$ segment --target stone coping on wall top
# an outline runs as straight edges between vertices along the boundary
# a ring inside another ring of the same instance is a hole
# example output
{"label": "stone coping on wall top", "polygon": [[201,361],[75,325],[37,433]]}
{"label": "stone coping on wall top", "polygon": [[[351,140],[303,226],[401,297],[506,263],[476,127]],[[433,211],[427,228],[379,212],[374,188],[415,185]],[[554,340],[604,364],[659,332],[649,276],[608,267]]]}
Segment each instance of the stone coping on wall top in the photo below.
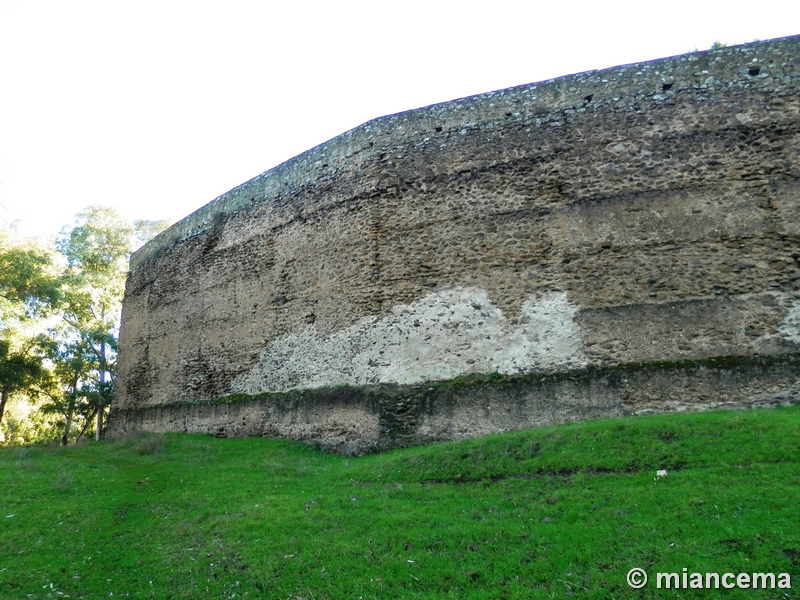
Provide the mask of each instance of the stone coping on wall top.
{"label": "stone coping on wall top", "polygon": [[[163,249],[208,230],[216,221],[251,205],[293,193],[321,177],[335,177],[346,169],[353,169],[353,162],[364,162],[373,155],[410,142],[423,143],[435,137],[461,133],[498,121],[503,122],[527,121],[549,111],[600,105],[607,102],[618,103],[627,99],[656,101],[665,94],[674,94],[686,89],[713,88],[734,83],[744,86],[757,85],[769,76],[770,67],[791,65],[793,72],[800,73],[800,35],[700,52],[565,76],[544,81],[481,94],[373,119],[276,166],[220,196],[164,231],[135,253],[131,259],[131,269],[156,255]],[[800,77],[794,77],[791,82],[794,87],[799,84]]]}

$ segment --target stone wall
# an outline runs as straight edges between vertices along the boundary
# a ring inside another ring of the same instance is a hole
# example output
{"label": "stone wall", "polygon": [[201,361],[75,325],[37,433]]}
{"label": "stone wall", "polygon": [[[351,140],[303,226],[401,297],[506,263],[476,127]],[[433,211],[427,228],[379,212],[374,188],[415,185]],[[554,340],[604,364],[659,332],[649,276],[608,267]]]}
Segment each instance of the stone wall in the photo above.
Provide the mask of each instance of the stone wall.
{"label": "stone wall", "polygon": [[212,402],[179,402],[115,412],[115,436],[144,431],[206,433],[221,437],[248,436],[284,437],[311,443],[328,451],[349,454],[363,454],[401,446],[448,440],[578,420],[726,408],[748,409],[794,404],[800,401],[800,353],[766,357],[735,357],[662,363],[642,363],[513,376],[472,376],[422,385],[381,384],[356,387],[322,388],[252,395],[231,395]]}
{"label": "stone wall", "polygon": [[[572,374],[624,365],[682,360],[691,375],[690,361],[718,357],[792,354],[800,350],[800,36],[580,74],[458,100],[371,121],[301,155],[230,191],[163,233],[133,256],[124,301],[117,394],[109,425],[112,430],[175,428],[154,414],[227,396],[342,386],[417,389],[464,375],[498,373],[524,383],[526,374]],[[507,398],[532,414],[501,423],[476,417],[468,435],[540,423],[535,405]],[[313,441],[324,420],[349,405],[327,399],[327,416],[305,416],[305,434],[281,433]],[[383,448],[386,434],[349,413],[354,427]],[[263,415],[239,434],[274,434],[283,431]],[[213,430],[214,416],[181,421],[184,430]],[[420,429],[412,443],[448,437]],[[700,396],[683,399],[684,409],[709,405]],[[761,387],[747,397],[769,394],[768,376]],[[290,392],[285,405],[301,406]],[[730,405],[749,404],[740,394]]]}

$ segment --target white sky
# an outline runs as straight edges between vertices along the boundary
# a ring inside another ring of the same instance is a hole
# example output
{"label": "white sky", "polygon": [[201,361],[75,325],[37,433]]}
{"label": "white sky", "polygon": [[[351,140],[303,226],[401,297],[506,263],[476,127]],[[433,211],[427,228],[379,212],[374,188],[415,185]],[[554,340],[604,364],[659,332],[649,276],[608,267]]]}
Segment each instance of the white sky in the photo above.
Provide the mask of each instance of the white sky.
{"label": "white sky", "polygon": [[304,151],[370,119],[460,97],[578,72],[706,49],[717,39],[729,44],[800,34],[800,3],[796,0],[742,2],[738,0],[534,1],[494,0],[482,3],[406,0],[402,2],[193,0],[0,0],[0,200],[2,221],[20,220],[18,227],[24,235],[52,236],[87,204],[114,205],[125,217],[178,220],[235,186]]}

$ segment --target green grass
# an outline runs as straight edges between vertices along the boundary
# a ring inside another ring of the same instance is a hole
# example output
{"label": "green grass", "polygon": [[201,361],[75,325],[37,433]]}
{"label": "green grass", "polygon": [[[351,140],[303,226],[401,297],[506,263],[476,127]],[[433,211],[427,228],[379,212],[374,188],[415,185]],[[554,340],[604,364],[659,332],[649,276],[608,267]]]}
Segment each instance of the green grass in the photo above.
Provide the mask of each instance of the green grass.
{"label": "green grass", "polygon": [[[349,598],[800,598],[800,407],[769,410],[667,415],[565,425],[355,458],[327,455],[297,443],[266,439],[215,439],[207,436],[151,435],[125,441],[68,447],[11,448],[0,451],[0,598],[191,598],[303,598],[310,600]],[[790,572],[793,590],[657,590],[654,572],[681,572],[685,566],[691,572]],[[631,590],[624,579],[633,566],[647,569],[652,580],[643,590]],[[656,469],[668,469],[668,477],[654,481]]]}

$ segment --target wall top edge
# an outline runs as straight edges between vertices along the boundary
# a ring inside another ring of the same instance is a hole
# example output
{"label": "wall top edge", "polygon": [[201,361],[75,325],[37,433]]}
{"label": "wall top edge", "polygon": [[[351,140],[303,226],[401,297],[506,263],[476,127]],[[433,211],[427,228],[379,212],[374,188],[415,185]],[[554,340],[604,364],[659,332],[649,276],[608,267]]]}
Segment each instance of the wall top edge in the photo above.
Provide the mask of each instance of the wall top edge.
{"label": "wall top edge", "polygon": [[550,111],[613,103],[632,98],[657,100],[667,89],[676,92],[688,89],[715,89],[733,84],[743,87],[760,87],[772,76],[769,70],[792,71],[798,75],[791,77],[790,87],[800,87],[800,35],[693,53],[574,74],[462,98],[372,119],[282,163],[223,194],[167,229],[132,255],[131,270],[167,248],[206,231],[218,221],[250,206],[292,194],[322,177],[330,178],[379,153],[389,152],[397,146],[436,141],[436,136],[448,137],[497,123],[525,122]]}

